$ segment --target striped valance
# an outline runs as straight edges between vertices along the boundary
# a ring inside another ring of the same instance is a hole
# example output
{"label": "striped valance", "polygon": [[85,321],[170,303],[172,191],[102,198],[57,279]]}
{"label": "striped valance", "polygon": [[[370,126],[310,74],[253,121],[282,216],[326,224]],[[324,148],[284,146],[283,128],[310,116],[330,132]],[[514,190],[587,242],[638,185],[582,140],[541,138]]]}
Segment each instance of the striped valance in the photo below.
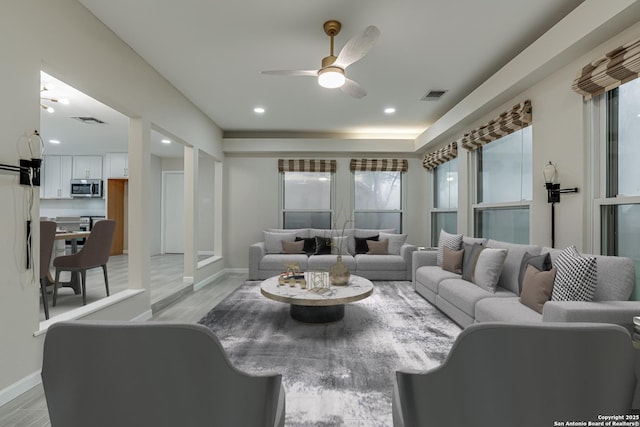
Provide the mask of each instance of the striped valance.
{"label": "striped valance", "polygon": [[582,68],[572,85],[572,89],[583,96],[585,100],[613,89],[623,84],[640,76],[640,38],[613,50]]}
{"label": "striped valance", "polygon": [[278,168],[279,172],[327,172],[336,173],[336,160],[299,159],[278,159]]}
{"label": "striped valance", "polygon": [[455,141],[451,143],[440,149],[427,154],[423,160],[423,166],[428,170],[434,169],[438,166],[456,158],[457,156],[457,143]]}
{"label": "striped valance", "polygon": [[359,171],[374,171],[397,172],[406,172],[408,168],[408,161],[405,159],[351,159],[350,164],[350,172]]}
{"label": "striped valance", "polygon": [[532,112],[530,99],[516,105],[509,110],[504,112],[488,123],[472,131],[465,134],[460,140],[463,147],[468,150],[475,150],[486,144],[501,138],[526,127],[530,125],[532,121]]}

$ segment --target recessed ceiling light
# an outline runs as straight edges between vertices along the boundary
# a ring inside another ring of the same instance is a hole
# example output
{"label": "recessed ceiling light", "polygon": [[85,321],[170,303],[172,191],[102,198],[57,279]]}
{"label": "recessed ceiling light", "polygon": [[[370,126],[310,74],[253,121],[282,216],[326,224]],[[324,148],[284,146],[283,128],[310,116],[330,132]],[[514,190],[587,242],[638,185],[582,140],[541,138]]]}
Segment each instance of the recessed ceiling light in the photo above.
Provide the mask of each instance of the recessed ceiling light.
{"label": "recessed ceiling light", "polygon": [[266,110],[262,107],[255,107],[253,111],[258,114],[262,114],[265,113]]}
{"label": "recessed ceiling light", "polygon": [[164,144],[169,144],[172,142],[168,139],[163,139],[160,141]]}
{"label": "recessed ceiling light", "polygon": [[54,144],[60,144],[60,141],[55,139],[51,139],[50,138],[49,143]]}
{"label": "recessed ceiling light", "polygon": [[393,107],[388,107],[384,109],[384,113],[387,114],[394,114],[396,111],[397,110]]}

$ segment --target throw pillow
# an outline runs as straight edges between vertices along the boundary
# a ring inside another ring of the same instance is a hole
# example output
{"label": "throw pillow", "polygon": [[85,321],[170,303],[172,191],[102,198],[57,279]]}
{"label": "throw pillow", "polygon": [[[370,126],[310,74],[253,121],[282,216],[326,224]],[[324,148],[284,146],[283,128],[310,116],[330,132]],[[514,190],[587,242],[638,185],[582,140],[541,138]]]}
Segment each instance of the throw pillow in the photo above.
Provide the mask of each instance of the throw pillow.
{"label": "throw pillow", "polygon": [[449,247],[443,247],[443,260],[442,269],[448,271],[458,274],[462,274],[462,266],[464,250],[455,251],[448,248]]}
{"label": "throw pillow", "polygon": [[405,242],[407,238],[407,234],[392,234],[384,232],[379,232],[379,240],[389,240],[388,247],[388,253],[394,255],[400,255],[400,251],[401,247]]}
{"label": "throw pillow", "polygon": [[295,241],[304,241],[303,250],[307,255],[313,255],[315,252],[316,248],[315,237],[307,238],[296,237]]}
{"label": "throw pillow", "polygon": [[597,266],[595,257],[584,257],[579,254],[576,248],[572,245],[561,252],[556,259],[555,264],[557,271],[555,278],[551,301],[592,301],[594,296],[597,283]]}
{"label": "throw pillow", "polygon": [[303,249],[304,245],[304,241],[297,241],[291,242],[285,241],[281,241],[282,247],[282,252],[286,254],[303,254],[305,253]]}
{"label": "throw pillow", "polygon": [[532,255],[525,251],[520,267],[519,276],[518,275],[519,293],[522,294],[524,276],[529,264],[530,265],[533,265],[537,270],[542,271],[547,271],[551,270],[552,266],[551,258],[549,253],[544,254],[540,255]]}
{"label": "throw pillow", "polygon": [[554,280],[556,275],[556,269],[553,268],[546,271],[537,269],[533,264],[528,264],[524,275],[522,289],[520,297],[520,302],[532,309],[542,314],[543,306],[551,297],[554,284]]}
{"label": "throw pillow", "polygon": [[369,240],[367,243],[369,250],[366,254],[373,255],[388,255],[388,247],[389,241],[387,240],[373,241],[375,240]]}
{"label": "throw pillow", "polygon": [[337,236],[332,238],[332,249],[330,253],[338,255],[349,255],[348,245],[348,241],[349,237],[347,236]]}
{"label": "throw pillow", "polygon": [[324,255],[331,254],[332,238],[328,237],[315,236],[315,245],[316,249],[314,255]]}
{"label": "throw pillow", "polygon": [[439,239],[437,255],[437,265],[441,267],[442,266],[443,248],[445,246],[453,250],[460,250],[461,248],[463,236],[462,234],[450,234],[441,229]]}
{"label": "throw pillow", "polygon": [[282,253],[282,246],[281,242],[284,241],[291,242],[295,241],[296,236],[296,232],[285,233],[271,232],[263,231],[265,246],[266,253]]}
{"label": "throw pillow", "polygon": [[475,269],[478,257],[480,253],[484,248],[483,243],[475,243],[473,244],[463,243],[463,247],[464,251],[463,255],[462,272],[462,279],[467,281],[472,282],[473,273]]}
{"label": "throw pillow", "polygon": [[358,254],[365,254],[367,253],[369,249],[367,244],[367,240],[379,241],[379,237],[380,236],[376,235],[374,236],[364,238],[356,237],[355,238],[355,253]]}
{"label": "throw pillow", "polygon": [[475,269],[472,278],[473,283],[490,292],[494,293],[503,268],[507,253],[507,249],[488,248],[484,248],[480,253],[477,260]]}

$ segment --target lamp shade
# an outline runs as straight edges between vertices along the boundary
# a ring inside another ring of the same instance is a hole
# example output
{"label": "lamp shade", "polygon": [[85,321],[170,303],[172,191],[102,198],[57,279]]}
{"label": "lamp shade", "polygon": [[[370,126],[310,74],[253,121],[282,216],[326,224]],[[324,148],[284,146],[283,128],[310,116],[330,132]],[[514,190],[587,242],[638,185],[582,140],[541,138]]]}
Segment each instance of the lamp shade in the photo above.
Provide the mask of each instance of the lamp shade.
{"label": "lamp shade", "polygon": [[338,88],[344,85],[346,80],[344,75],[344,71],[340,68],[336,67],[327,67],[320,70],[318,74],[318,82],[320,86],[327,88]]}
{"label": "lamp shade", "polygon": [[544,167],[543,172],[544,177],[546,183],[553,183],[555,179],[557,171],[554,165],[553,165],[550,160],[549,163]]}

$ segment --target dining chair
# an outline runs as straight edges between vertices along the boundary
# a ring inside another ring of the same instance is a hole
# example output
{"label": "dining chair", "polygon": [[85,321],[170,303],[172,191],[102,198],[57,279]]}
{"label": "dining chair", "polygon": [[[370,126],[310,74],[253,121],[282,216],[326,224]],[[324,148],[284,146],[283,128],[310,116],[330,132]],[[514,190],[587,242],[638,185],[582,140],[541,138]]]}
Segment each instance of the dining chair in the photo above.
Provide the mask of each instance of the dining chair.
{"label": "dining chair", "polygon": [[404,370],[397,371],[392,408],[394,427],[450,427],[465,426],[488,427],[528,427],[551,426],[556,422],[568,420],[597,421],[600,414],[630,414],[636,384],[635,363],[636,355],[629,332],[623,327],[612,324],[586,323],[537,323],[522,324],[500,323],[480,323],[468,326],[457,338],[444,363],[428,371]]}
{"label": "dining chair", "polygon": [[82,291],[83,305],[86,305],[86,271],[93,268],[102,267],[104,278],[107,297],[109,294],[109,286],[108,281],[107,266],[115,228],[115,220],[103,220],[95,224],[82,248],[77,253],[69,255],[59,256],[54,259],[55,275],[53,298],[53,306],[56,306],[60,272],[67,271],[80,274]]}
{"label": "dining chair", "polygon": [[49,310],[47,296],[47,284],[49,283],[48,278],[56,232],[56,222],[52,221],[42,220],[40,222],[40,269],[39,278],[45,317],[47,319],[49,319]]}
{"label": "dining chair", "polygon": [[198,324],[156,322],[92,321],[58,322],[49,328],[45,338],[41,377],[52,427],[130,427],[147,426],[162,427],[231,426],[254,427],[280,427],[284,425],[285,411],[285,395],[281,374],[269,373],[249,374],[239,370],[233,366],[219,340],[209,328]]}

